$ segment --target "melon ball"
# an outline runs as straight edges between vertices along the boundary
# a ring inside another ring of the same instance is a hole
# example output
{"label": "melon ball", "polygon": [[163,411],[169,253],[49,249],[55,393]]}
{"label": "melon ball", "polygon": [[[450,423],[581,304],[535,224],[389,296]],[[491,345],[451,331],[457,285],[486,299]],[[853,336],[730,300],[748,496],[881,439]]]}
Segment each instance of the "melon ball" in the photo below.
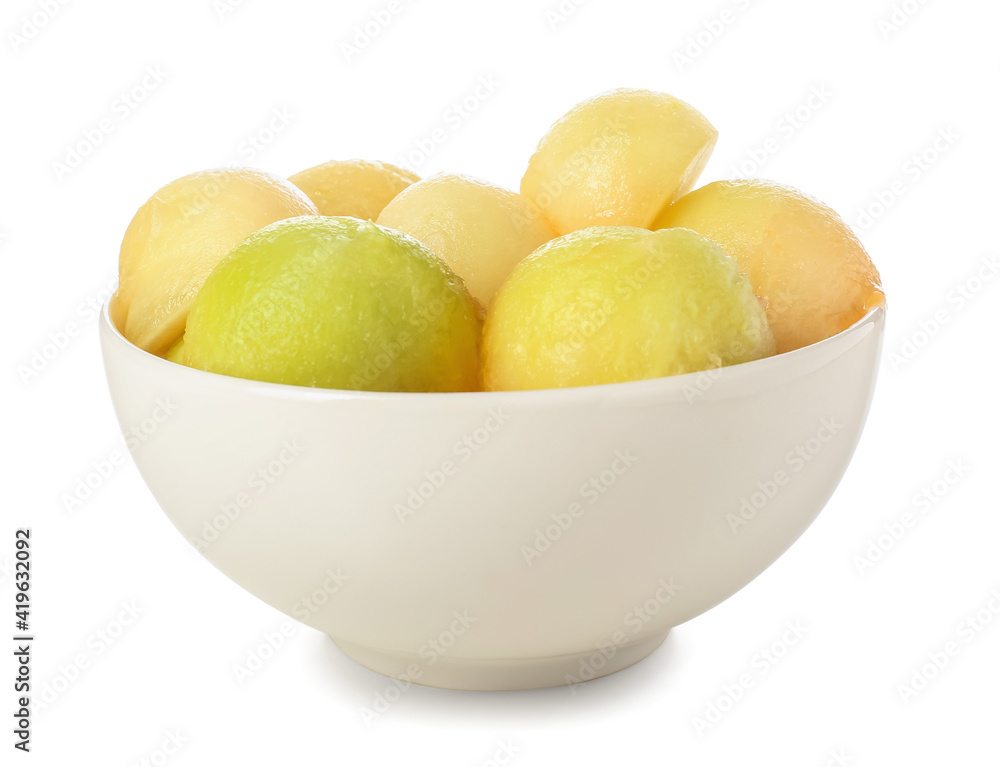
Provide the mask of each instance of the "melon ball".
{"label": "melon ball", "polygon": [[315,204],[320,214],[328,216],[344,216],[374,221],[389,202],[410,185],[420,180],[416,174],[387,163],[361,160],[335,160],[308,169],[291,176],[289,180],[306,194]]}
{"label": "melon ball", "polygon": [[181,351],[185,365],[212,372],[274,383],[342,389],[409,392],[458,391],[478,389],[480,329],[479,309],[461,282],[439,258],[411,237],[352,217],[306,216],[276,223],[247,238],[209,275],[190,313]]}
{"label": "melon ball", "polygon": [[723,249],[696,233],[679,228],[654,232],[632,227],[592,227],[554,239],[519,264],[498,293],[488,312],[484,332],[484,387],[493,391],[579,386],[639,380],[699,371],[759,359],[773,353],[774,344],[763,310],[747,279]]}
{"label": "melon ball", "polygon": [[699,233],[719,244],[748,276],[765,308],[779,353],[806,346],[844,330],[864,316],[873,307],[884,303],[879,274],[857,237],[833,209],[795,189],[769,181],[741,180],[713,182],[687,195],[666,209],[654,224],[654,228],[683,227]]}
{"label": "melon ball", "polygon": [[674,96],[646,90],[618,89],[580,103],[556,123],[542,139],[521,182],[521,193],[538,207],[560,234],[598,225],[627,225],[648,228],[663,208],[694,187],[716,143],[717,131],[701,113]]}
{"label": "melon ball", "polygon": [[556,235],[549,223],[520,195],[471,176],[442,174],[414,184],[394,199],[379,216],[377,223],[413,236],[441,257],[457,275],[463,279],[471,295],[486,306],[519,261]]}
{"label": "melon ball", "polygon": [[291,217],[316,214],[316,208],[302,192],[286,180],[253,169],[218,169],[188,175],[163,187],[137,211],[125,234],[119,257],[119,284],[113,303],[113,316],[119,329],[127,339],[144,350],[160,355],[165,354],[183,334],[189,310],[201,286],[218,263],[247,236],[274,222]]}

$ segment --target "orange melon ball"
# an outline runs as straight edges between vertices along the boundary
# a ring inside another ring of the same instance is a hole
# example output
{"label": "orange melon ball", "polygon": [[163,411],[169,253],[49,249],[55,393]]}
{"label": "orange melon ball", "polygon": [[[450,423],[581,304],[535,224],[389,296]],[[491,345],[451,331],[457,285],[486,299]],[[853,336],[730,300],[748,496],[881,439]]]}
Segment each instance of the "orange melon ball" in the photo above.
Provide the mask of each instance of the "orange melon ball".
{"label": "orange melon ball", "polygon": [[831,208],[795,189],[769,181],[743,180],[713,182],[679,199],[656,219],[653,229],[681,227],[695,231],[720,245],[737,263],[764,304],[778,353],[794,350],[836,334],[859,320],[873,307],[885,302],[878,272],[852,230]]}
{"label": "orange melon ball", "polygon": [[410,185],[420,180],[416,174],[387,163],[359,160],[334,160],[292,175],[289,180],[304,192],[315,204],[321,215],[330,216],[344,216],[374,221],[389,202]]}

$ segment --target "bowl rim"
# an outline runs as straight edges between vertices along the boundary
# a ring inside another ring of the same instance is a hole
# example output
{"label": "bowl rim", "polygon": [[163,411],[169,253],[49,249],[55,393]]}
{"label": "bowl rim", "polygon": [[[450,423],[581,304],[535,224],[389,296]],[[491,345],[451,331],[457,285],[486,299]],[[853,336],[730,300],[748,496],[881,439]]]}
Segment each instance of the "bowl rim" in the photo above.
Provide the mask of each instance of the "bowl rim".
{"label": "bowl rim", "polygon": [[[326,388],[266,382],[196,369],[170,361],[142,349],[126,339],[110,316],[114,295],[101,309],[100,318],[102,346],[107,355],[106,341],[113,341],[138,362],[164,366],[164,374],[186,376],[199,385],[228,387],[233,393],[309,401],[365,400],[383,402],[420,402],[463,401],[482,406],[509,404],[526,405],[532,403],[547,405],[577,402],[581,400],[603,401],[620,399],[634,401],[652,397],[658,401],[677,400],[691,402],[692,385],[698,393],[694,399],[724,399],[780,384],[809,373],[827,364],[848,351],[872,332],[883,333],[886,309],[884,301],[873,306],[858,320],[840,332],[809,345],[760,359],[709,370],[633,381],[558,388],[519,390],[444,392],[385,392]],[[699,385],[707,377],[711,380],[708,386]]]}

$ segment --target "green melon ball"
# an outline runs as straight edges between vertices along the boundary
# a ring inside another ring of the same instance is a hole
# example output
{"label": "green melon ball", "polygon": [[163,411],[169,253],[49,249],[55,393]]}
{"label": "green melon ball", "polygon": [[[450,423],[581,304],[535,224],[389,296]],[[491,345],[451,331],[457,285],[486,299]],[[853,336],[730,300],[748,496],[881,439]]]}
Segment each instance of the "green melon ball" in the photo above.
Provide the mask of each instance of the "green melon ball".
{"label": "green melon ball", "polygon": [[520,262],[491,303],[484,332],[484,388],[491,390],[514,390],[580,386],[654,378],[705,370],[762,358],[774,353],[774,341],[763,310],[746,276],[717,244],[685,228],[654,231],[631,227],[590,227],[554,239]]}
{"label": "green melon ball", "polygon": [[214,269],[199,292],[188,319],[182,352],[185,365],[220,374],[277,383],[352,390],[415,392],[460,391],[477,389],[480,330],[479,309],[461,282],[440,259],[413,238],[371,223],[344,217],[305,216],[277,222],[249,236]]}

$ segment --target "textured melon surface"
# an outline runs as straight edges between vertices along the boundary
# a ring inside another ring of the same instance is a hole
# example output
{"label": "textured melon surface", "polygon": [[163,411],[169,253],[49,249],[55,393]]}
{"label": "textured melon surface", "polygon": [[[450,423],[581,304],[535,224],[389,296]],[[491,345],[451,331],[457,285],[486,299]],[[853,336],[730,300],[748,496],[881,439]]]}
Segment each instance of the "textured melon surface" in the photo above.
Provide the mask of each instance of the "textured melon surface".
{"label": "textured melon surface", "polygon": [[795,189],[768,181],[745,180],[713,182],[683,197],[663,212],[653,228],[684,227],[699,233],[719,244],[738,263],[764,304],[779,353],[793,350],[836,334],[856,322],[874,306],[884,303],[879,274],[853,232],[831,208]]}
{"label": "textured melon surface", "polygon": [[519,264],[498,293],[488,313],[484,333],[484,387],[493,390],[554,388],[629,381],[698,371],[761,358],[773,353],[773,341],[763,310],[747,279],[719,246],[688,230],[672,229],[655,232],[631,227],[597,227],[578,231],[551,241]]}
{"label": "textured melon surface", "polygon": [[380,215],[378,224],[410,234],[440,256],[465,282],[471,294],[485,306],[519,261],[556,235],[549,224],[521,195],[468,176],[458,175],[439,175],[413,185],[393,200]]}
{"label": "textured melon surface", "polygon": [[538,206],[560,234],[595,225],[623,225],[649,227],[663,208],[693,187],[709,159],[717,138],[717,131],[702,114],[684,102],[666,94],[643,90],[620,89],[608,92],[577,105],[551,128],[539,145],[521,182],[521,193]]}
{"label": "textured melon surface", "polygon": [[416,174],[387,163],[359,160],[329,161],[328,162],[300,172],[290,177],[290,181],[303,191],[315,204],[321,215],[354,217],[374,221],[389,202],[410,185],[420,180]]}
{"label": "textured melon surface", "polygon": [[139,209],[126,232],[119,257],[119,285],[115,298],[115,317],[125,337],[138,346],[155,354],[164,355],[183,334],[188,313],[196,295],[209,274],[228,253],[248,236],[271,223],[291,217],[316,214],[316,208],[300,190],[283,179],[252,169],[220,169],[196,173],[174,181],[161,189]]}
{"label": "textured melon surface", "polygon": [[459,280],[439,258],[411,237],[354,218],[313,216],[281,221],[250,236],[219,265],[205,283],[190,314],[184,340],[184,364],[207,371],[268,382],[342,389],[381,391],[460,391],[478,388],[480,329],[477,305]]}

